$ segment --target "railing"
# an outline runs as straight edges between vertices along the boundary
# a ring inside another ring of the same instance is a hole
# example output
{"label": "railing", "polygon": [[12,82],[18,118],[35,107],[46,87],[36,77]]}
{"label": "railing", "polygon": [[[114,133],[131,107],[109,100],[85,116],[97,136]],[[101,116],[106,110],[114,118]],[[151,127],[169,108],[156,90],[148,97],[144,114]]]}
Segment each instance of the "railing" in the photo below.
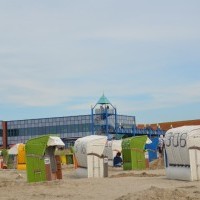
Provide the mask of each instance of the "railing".
{"label": "railing", "polygon": [[[122,134],[130,136],[145,135],[147,135],[151,137],[152,136],[157,136],[164,135],[166,131],[162,130],[159,128],[156,129],[156,130],[149,128],[140,128],[134,127],[132,128],[124,128],[110,129],[109,127],[108,132],[110,134]],[[106,132],[104,131],[102,130],[102,132]],[[104,128],[105,130],[105,127]]]}
{"label": "railing", "polygon": [[106,113],[110,115],[112,114],[116,114],[115,113],[114,109],[95,109],[95,114],[105,114]]}

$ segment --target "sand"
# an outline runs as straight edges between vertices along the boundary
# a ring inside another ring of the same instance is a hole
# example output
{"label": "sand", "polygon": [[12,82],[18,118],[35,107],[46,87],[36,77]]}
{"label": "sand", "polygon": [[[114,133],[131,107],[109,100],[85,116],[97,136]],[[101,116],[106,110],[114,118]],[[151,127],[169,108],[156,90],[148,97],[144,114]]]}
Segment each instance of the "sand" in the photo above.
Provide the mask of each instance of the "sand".
{"label": "sand", "polygon": [[0,200],[62,200],[66,199],[71,200],[85,200],[89,199],[94,200],[158,200],[195,200],[200,199],[200,182],[193,182],[173,180],[168,180],[165,175],[165,170],[161,168],[152,169],[141,171],[123,171],[122,168],[115,168],[109,167],[109,177],[105,178],[78,178],[75,171],[71,165],[66,166],[62,166],[63,179],[49,182],[27,183],[26,175],[26,171],[10,170],[0,170]]}

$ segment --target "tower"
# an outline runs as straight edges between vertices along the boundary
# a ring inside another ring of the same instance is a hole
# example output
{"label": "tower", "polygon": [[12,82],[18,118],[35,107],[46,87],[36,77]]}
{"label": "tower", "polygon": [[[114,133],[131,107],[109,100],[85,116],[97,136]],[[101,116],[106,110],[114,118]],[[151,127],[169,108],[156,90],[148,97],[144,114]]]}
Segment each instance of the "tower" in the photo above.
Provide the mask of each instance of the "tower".
{"label": "tower", "polygon": [[109,138],[112,134],[116,133],[117,123],[117,114],[116,109],[105,96],[104,94],[103,94],[95,105],[95,106],[91,108],[92,126],[92,134],[103,135],[109,136],[107,137]]}

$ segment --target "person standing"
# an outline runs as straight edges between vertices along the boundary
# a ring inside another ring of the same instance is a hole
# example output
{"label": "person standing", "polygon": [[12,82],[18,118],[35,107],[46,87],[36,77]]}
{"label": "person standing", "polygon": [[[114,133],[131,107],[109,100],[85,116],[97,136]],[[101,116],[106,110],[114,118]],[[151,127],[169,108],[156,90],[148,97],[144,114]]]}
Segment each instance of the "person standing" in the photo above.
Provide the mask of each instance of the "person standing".
{"label": "person standing", "polygon": [[158,145],[158,150],[160,158],[164,157],[163,156],[164,150],[164,139],[163,135],[160,135]]}

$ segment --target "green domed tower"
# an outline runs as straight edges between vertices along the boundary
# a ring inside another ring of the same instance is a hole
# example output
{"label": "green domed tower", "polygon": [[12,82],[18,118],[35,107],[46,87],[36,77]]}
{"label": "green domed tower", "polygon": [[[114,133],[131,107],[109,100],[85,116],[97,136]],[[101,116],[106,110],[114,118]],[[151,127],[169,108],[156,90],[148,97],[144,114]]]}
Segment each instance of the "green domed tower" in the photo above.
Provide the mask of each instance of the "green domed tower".
{"label": "green domed tower", "polygon": [[116,109],[110,102],[106,97],[104,94],[103,94],[97,102],[94,107],[91,108],[92,118],[92,134],[105,135],[109,136],[114,134],[116,133],[117,125],[117,113]]}

